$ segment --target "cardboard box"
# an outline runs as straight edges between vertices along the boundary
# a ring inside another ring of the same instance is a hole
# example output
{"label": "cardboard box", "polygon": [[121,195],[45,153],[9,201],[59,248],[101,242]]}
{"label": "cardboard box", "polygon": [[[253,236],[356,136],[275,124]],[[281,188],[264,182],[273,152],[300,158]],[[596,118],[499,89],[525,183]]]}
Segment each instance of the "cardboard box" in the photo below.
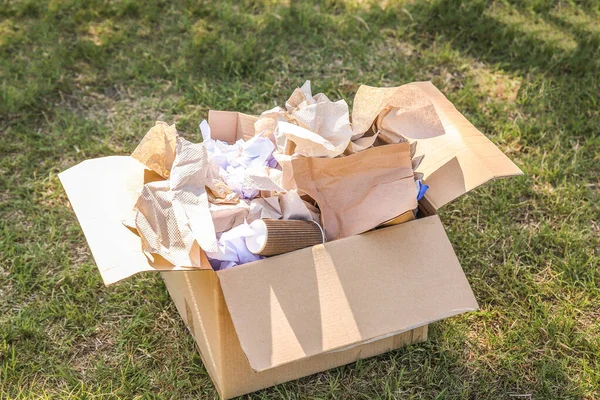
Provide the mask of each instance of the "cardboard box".
{"label": "cardboard box", "polygon": [[[85,161],[59,174],[106,285],[142,271],[160,271],[173,301],[196,342],[203,361],[221,397],[227,399],[385,352],[409,344],[426,340],[428,324],[478,308],[477,303],[436,212],[439,208],[468,191],[494,178],[521,174],[520,170],[494,145],[461,115],[445,97],[429,82],[416,83],[433,102],[446,131],[445,135],[419,141],[418,154],[427,154],[419,168],[430,188],[420,205],[425,217],[419,219],[224,270],[175,268],[166,262],[150,263],[141,250],[139,238],[121,223],[130,216],[141,186],[153,176],[142,164],[129,156],[115,156]],[[254,117],[233,112],[211,112],[209,117],[213,138],[234,142],[237,138],[253,136]]]}

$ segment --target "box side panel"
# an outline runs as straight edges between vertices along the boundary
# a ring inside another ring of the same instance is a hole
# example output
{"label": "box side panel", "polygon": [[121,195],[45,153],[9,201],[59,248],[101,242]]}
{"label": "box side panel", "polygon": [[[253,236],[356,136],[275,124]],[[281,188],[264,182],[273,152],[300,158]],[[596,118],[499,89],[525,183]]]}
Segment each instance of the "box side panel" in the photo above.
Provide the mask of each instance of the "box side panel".
{"label": "box side panel", "polygon": [[438,217],[432,216],[417,220],[266,259],[217,272],[226,303],[242,347],[253,369],[262,371],[327,352],[382,338],[458,314],[477,309],[475,298]]}
{"label": "box side panel", "polygon": [[223,364],[221,388],[220,392],[223,398],[228,399],[252,392],[350,363],[390,351],[406,345],[423,342],[427,339],[428,325],[423,326],[395,335],[346,349],[321,354],[267,370],[258,372],[252,369],[242,349],[224,300],[221,294],[219,317],[221,329],[221,350]]}
{"label": "box side panel", "polygon": [[161,274],[169,292],[183,320],[196,342],[200,354],[204,364],[219,393],[222,393],[222,352],[218,306],[220,289],[218,279],[213,271],[192,271],[190,272],[170,272]]}
{"label": "box side panel", "polygon": [[241,113],[228,111],[220,111],[210,110],[208,116],[208,122],[210,126],[212,139],[224,141],[229,143],[233,143],[240,139],[249,140],[254,136],[254,123],[257,119],[257,117]]}

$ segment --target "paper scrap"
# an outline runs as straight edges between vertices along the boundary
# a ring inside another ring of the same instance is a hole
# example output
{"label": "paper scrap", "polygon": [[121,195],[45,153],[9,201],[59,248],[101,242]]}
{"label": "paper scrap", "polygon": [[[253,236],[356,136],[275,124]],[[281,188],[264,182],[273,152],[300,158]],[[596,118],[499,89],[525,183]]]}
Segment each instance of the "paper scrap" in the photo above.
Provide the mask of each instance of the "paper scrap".
{"label": "paper scrap", "polygon": [[131,156],[139,161],[149,169],[154,171],[164,178],[168,178],[175,156],[177,135],[177,131],[174,124],[170,126],[163,121],[157,121],[154,127],[149,130],[133,152]]}
{"label": "paper scrap", "polygon": [[247,218],[247,222],[250,223],[258,219],[278,219],[282,218],[282,212],[280,204],[280,197],[276,196],[270,196],[272,197],[258,198],[252,199],[250,202],[250,209],[249,214]]}
{"label": "paper scrap", "polygon": [[318,209],[302,199],[296,190],[291,190],[287,192],[279,195],[279,202],[282,214],[282,219],[305,220],[313,220],[320,223],[320,213]]}
{"label": "paper scrap", "polygon": [[375,124],[375,131],[379,131],[379,139],[387,143],[398,143],[410,139],[423,139],[443,135],[445,131],[433,104],[427,95],[416,86],[410,85],[388,88],[379,88],[361,85],[354,98],[352,120],[353,140],[360,138]]}
{"label": "paper scrap", "polygon": [[379,133],[376,133],[370,136],[364,136],[353,141],[350,141],[344,153],[346,155],[350,155],[367,149],[368,148],[373,147],[378,137]]}
{"label": "paper scrap", "polygon": [[278,122],[278,132],[296,145],[295,152],[300,155],[307,157],[328,157],[333,158],[343,153],[349,142],[349,135],[345,138],[331,137],[326,138],[317,133],[303,127],[286,122]]}
{"label": "paper scrap", "polygon": [[309,157],[335,157],[343,153],[349,143],[352,133],[349,117],[349,111],[347,103],[343,100],[332,102],[323,95],[313,103],[304,106],[300,106],[290,114],[303,130],[293,130],[284,122],[278,122],[278,131],[296,144],[295,152],[301,155]]}
{"label": "paper scrap", "polygon": [[197,144],[192,143],[182,138],[177,139],[177,151],[169,182],[173,209],[177,226],[181,229],[189,229],[201,248],[207,251],[216,251],[217,244],[213,221],[209,209],[208,195],[205,187],[212,187],[217,190],[214,182],[218,181],[218,171],[216,165],[210,162],[206,147],[203,143]]}
{"label": "paper scrap", "polygon": [[244,222],[248,216],[251,208],[247,200],[242,200],[236,204],[210,204],[209,207],[210,213],[213,221],[215,233],[219,233],[224,232]]}
{"label": "paper scrap", "polygon": [[276,107],[261,114],[254,124],[255,135],[270,139],[277,147],[277,151],[283,152],[285,147],[285,137],[283,136],[279,137],[279,143],[275,134],[277,127],[278,121],[286,121],[285,114],[285,110],[280,107]]}
{"label": "paper scrap", "polygon": [[292,190],[297,188],[296,184],[293,177],[293,169],[291,163],[293,156],[285,154],[278,153],[274,153],[273,155],[278,164],[281,169],[282,174],[281,181],[281,186],[286,190]]}
{"label": "paper scrap", "polygon": [[207,121],[205,120],[203,120],[199,125],[200,130],[203,138],[203,141],[211,140],[211,130],[209,125]]}
{"label": "paper scrap", "polygon": [[214,204],[236,204],[240,202],[239,194],[235,192],[230,188],[222,181],[214,181],[212,188],[207,188],[207,192],[209,201]]}

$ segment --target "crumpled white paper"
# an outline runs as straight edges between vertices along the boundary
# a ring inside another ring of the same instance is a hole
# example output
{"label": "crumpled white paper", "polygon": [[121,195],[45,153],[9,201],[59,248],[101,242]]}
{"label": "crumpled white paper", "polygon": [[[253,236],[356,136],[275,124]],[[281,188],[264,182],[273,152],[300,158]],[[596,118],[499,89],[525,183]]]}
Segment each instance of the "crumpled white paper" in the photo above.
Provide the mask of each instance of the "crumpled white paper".
{"label": "crumpled white paper", "polygon": [[238,265],[258,260],[263,257],[251,253],[246,247],[245,238],[254,234],[254,230],[245,222],[221,234],[218,240],[218,251],[213,253],[206,253],[213,269],[218,270],[229,268]]}
{"label": "crumpled white paper", "polygon": [[295,144],[295,152],[300,155],[308,157],[335,157],[343,153],[351,139],[353,132],[350,124],[348,104],[343,100],[332,102],[322,93],[312,96],[310,85],[310,81],[306,81],[302,88],[296,89],[286,104],[289,123],[279,120],[277,129],[275,133],[276,140],[279,144],[282,135]]}
{"label": "crumpled white paper", "polygon": [[281,195],[278,197],[273,196],[264,198],[256,198],[250,201],[250,208],[247,219],[247,222],[250,223],[257,219],[278,219],[282,218],[282,212],[280,202]]}
{"label": "crumpled white paper", "polygon": [[203,144],[206,148],[210,157],[219,167],[219,175],[228,187],[238,194],[242,199],[251,199],[257,196],[261,190],[275,191],[284,190],[278,182],[281,183],[281,174],[273,168],[278,164],[273,155],[276,146],[268,137],[256,136],[247,141],[241,139],[233,144],[211,139],[210,128],[206,121],[202,121],[200,128],[204,139]]}

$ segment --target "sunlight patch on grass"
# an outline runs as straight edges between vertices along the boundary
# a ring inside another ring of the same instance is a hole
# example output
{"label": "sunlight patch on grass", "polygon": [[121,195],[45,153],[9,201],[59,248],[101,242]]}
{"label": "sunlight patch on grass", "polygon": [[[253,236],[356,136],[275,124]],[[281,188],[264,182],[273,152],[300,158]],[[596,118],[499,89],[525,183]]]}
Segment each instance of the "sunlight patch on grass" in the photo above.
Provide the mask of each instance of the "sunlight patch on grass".
{"label": "sunlight patch on grass", "polygon": [[491,99],[508,102],[514,102],[517,98],[518,93],[523,81],[522,77],[509,74],[505,72],[491,69],[480,63],[473,63],[473,68],[471,68],[471,72],[479,89],[488,95]]}
{"label": "sunlight patch on grass", "polygon": [[571,52],[577,48],[577,41],[571,33],[562,29],[556,25],[548,22],[539,16],[529,16],[517,10],[502,6],[491,8],[487,13],[490,17],[499,22],[522,34],[527,36],[534,40],[542,42],[548,46],[553,47],[566,52]]}
{"label": "sunlight patch on grass", "polygon": [[0,20],[0,46],[4,46],[14,40],[21,35],[17,30],[17,26],[12,19],[6,19],[4,20]]}
{"label": "sunlight patch on grass", "polygon": [[110,20],[107,20],[99,22],[93,22],[89,24],[82,38],[86,40],[90,41],[97,46],[101,46],[106,45],[115,40],[120,34],[116,28],[114,23]]}
{"label": "sunlight patch on grass", "polygon": [[568,24],[590,35],[600,35],[600,23],[598,23],[598,14],[594,15],[592,11],[584,11],[568,4],[558,3],[552,10],[550,14],[551,16]]}

